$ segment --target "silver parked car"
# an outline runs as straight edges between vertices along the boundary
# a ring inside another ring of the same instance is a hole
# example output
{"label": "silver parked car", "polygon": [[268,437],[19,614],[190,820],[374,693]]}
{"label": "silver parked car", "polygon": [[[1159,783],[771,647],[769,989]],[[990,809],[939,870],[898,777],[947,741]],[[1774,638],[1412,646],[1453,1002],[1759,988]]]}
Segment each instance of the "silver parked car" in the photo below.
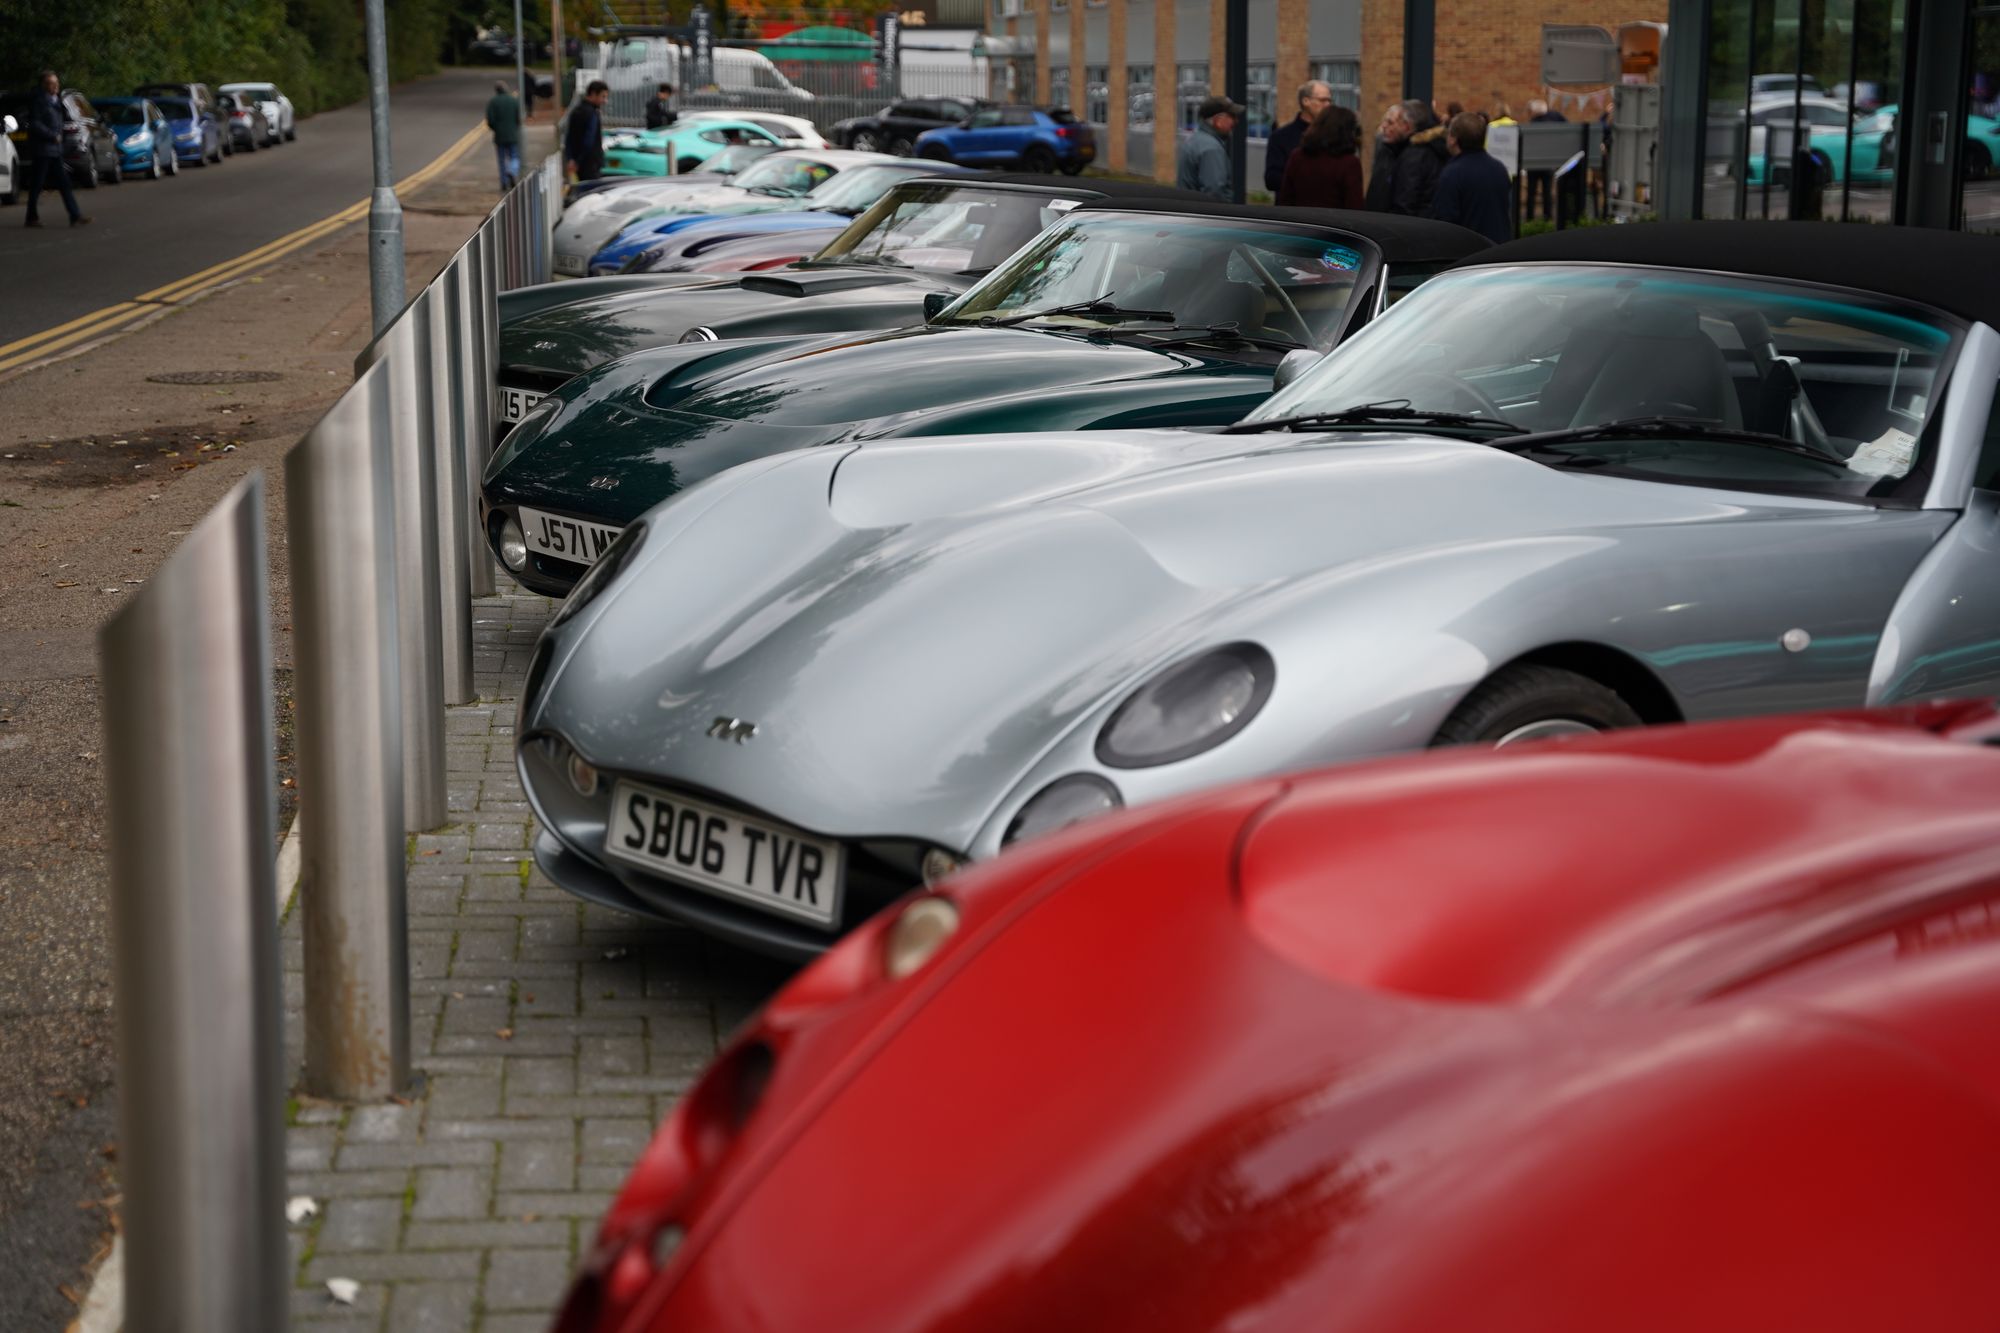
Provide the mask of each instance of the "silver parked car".
{"label": "silver parked car", "polygon": [[1664,223],[1564,233],[1493,248],[1417,289],[1233,428],[893,440],[795,451],[726,472],[649,511],[585,576],[539,645],[523,695],[518,764],[543,828],[536,855],[550,878],[583,897],[676,918],[786,956],[807,956],[921,879],[1096,813],[1254,775],[1438,744],[1501,744],[1619,726],[2000,691],[2000,270],[1991,238],[1876,227]]}
{"label": "silver parked car", "polygon": [[294,107],[290,99],[271,83],[238,82],[219,85],[219,91],[223,93],[240,93],[249,98],[265,118],[268,144],[296,140],[296,121]]}

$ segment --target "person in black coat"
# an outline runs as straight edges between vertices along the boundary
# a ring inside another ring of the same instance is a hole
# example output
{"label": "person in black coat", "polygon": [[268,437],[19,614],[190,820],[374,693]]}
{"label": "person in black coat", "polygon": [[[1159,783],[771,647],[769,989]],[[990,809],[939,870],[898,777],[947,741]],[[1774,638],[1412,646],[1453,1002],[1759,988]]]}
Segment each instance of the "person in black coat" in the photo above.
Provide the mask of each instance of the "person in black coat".
{"label": "person in black coat", "polygon": [[571,181],[594,181],[601,175],[604,159],[602,140],[602,110],[608,100],[609,85],[601,80],[594,80],[587,86],[584,96],[569,114],[563,152],[565,173]]}
{"label": "person in black coat", "polygon": [[43,189],[51,185],[60,192],[73,226],[87,224],[91,220],[82,214],[72,192],[63,155],[63,135],[69,115],[60,98],[60,82],[54,71],[45,71],[39,80],[40,86],[31,98],[27,131],[29,190],[26,203],[25,226],[39,228],[38,203]]}
{"label": "person in black coat", "polygon": [[1305,135],[1322,111],[1333,104],[1331,87],[1322,81],[1311,80],[1298,87],[1298,114],[1294,119],[1273,130],[1266,142],[1264,173],[1265,188],[1275,197],[1281,189],[1285,169],[1291,155],[1301,144]]}
{"label": "person in black coat", "polygon": [[671,107],[671,99],[675,90],[671,84],[661,83],[655,97],[648,102],[645,111],[645,126],[649,131],[673,125],[677,120],[677,112]]}
{"label": "person in black coat", "polygon": [[1449,159],[1438,179],[1431,217],[1467,227],[1497,244],[1512,238],[1511,180],[1505,166],[1485,151],[1486,119],[1477,113],[1464,112],[1454,117],[1448,127]]}
{"label": "person in black coat", "polygon": [[1402,104],[1405,122],[1412,128],[1396,160],[1388,212],[1421,217],[1430,215],[1438,180],[1447,159],[1445,127],[1436,123],[1426,103],[1413,99]]}

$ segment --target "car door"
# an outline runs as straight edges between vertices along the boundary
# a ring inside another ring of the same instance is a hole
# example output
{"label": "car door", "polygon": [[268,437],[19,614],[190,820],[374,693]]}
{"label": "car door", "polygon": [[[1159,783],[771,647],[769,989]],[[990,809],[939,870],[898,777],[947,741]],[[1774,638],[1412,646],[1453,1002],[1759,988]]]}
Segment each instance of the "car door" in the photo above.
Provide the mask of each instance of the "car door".
{"label": "car door", "polygon": [[1009,161],[1019,158],[1035,140],[1039,126],[1038,118],[1033,110],[1025,108],[1008,108],[1003,113],[1003,123],[1006,128],[1001,157]]}
{"label": "car door", "polygon": [[1013,132],[1004,124],[1004,113],[998,109],[988,109],[974,114],[963,129],[953,136],[952,151],[955,160],[965,163],[989,163],[1010,160],[1014,154],[1007,146],[1008,136]]}

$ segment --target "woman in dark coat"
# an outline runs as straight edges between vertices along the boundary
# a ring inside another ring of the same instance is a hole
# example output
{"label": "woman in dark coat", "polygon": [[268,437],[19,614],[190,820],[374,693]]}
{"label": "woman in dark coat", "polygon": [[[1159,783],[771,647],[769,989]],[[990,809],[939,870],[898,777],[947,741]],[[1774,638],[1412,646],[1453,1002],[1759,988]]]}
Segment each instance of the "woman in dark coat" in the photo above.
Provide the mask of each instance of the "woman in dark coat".
{"label": "woman in dark coat", "polygon": [[1358,153],[1359,123],[1353,110],[1333,104],[1321,111],[1286,164],[1276,203],[1284,205],[1356,209],[1364,208],[1365,190]]}

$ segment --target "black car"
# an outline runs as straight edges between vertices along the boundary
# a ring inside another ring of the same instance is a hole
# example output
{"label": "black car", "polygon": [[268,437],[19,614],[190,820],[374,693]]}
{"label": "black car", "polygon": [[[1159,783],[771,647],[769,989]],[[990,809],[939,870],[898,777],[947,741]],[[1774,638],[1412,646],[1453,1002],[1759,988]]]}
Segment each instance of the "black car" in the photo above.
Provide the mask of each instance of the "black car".
{"label": "black car", "polygon": [[837,146],[865,151],[879,151],[907,157],[912,154],[917,136],[929,130],[961,124],[989,103],[982,99],[959,97],[909,99],[892,104],[873,116],[858,117],[838,122],[827,135]]}
{"label": "black car", "polygon": [[[85,96],[76,89],[64,89],[58,94],[66,112],[62,155],[72,183],[85,188],[93,188],[102,180],[116,184],[122,180],[121,153],[114,133]],[[13,115],[18,126],[10,135],[25,162],[33,92],[0,94],[0,115]]]}

